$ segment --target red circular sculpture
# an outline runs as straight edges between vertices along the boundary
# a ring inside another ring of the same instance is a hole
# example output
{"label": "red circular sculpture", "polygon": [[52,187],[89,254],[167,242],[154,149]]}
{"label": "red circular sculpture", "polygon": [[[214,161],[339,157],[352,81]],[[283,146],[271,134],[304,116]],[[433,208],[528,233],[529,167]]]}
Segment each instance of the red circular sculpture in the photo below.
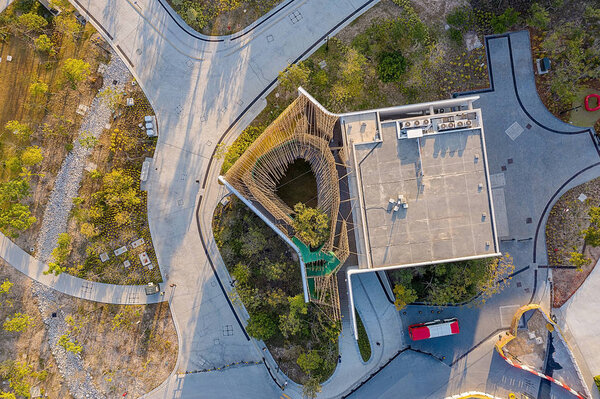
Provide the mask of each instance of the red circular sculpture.
{"label": "red circular sculpture", "polygon": [[[585,97],[584,104],[586,111],[595,111],[600,110],[600,95],[598,94],[590,94]],[[597,103],[596,107],[592,108],[589,103],[589,98],[595,98]]]}

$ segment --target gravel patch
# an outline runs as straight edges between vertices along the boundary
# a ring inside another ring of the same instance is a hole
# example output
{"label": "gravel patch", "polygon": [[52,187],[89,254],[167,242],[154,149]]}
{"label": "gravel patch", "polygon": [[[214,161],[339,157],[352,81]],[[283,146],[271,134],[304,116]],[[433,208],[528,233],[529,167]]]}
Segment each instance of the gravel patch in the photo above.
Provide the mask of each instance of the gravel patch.
{"label": "gravel patch", "polygon": [[[72,199],[77,196],[88,157],[92,150],[82,146],[79,142],[79,137],[90,135],[98,138],[107,124],[111,122],[112,112],[106,102],[102,100],[100,96],[96,96],[84,117],[81,126],[73,143],[73,149],[66,157],[57,176],[51,195],[45,210],[37,242],[37,258],[46,263],[50,260],[52,250],[57,246],[58,234],[67,231],[68,218],[72,207]],[[103,91],[108,88],[118,91],[123,91],[126,82],[131,81],[131,76],[123,61],[113,52],[111,56],[111,60],[103,72],[103,85],[99,92]]]}
{"label": "gravel patch", "polygon": [[59,308],[54,290],[34,281],[32,288],[33,292],[33,296],[37,298],[38,309],[47,328],[47,338],[53,355],[56,361],[59,371],[63,377],[72,396],[78,399],[90,398],[99,399],[106,398],[96,388],[89,373],[84,368],[83,360],[80,354],[75,354],[71,352],[67,352],[63,347],[58,345],[60,337],[68,332],[70,326],[66,323],[64,312]]}

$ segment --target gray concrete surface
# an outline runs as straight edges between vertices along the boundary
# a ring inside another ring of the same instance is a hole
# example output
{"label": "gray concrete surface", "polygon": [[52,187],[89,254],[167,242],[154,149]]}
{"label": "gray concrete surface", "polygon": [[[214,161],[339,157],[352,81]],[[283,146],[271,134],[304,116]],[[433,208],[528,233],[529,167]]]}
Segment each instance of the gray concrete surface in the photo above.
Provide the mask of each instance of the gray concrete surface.
{"label": "gray concrete surface", "polygon": [[[367,232],[373,267],[436,261],[479,255],[492,254],[496,252],[486,174],[482,151],[483,141],[479,130],[441,133],[416,139],[397,139],[395,129],[382,129],[382,143],[357,145],[355,151],[360,173],[367,227]],[[393,212],[389,199],[397,200],[399,195],[404,195],[409,208]],[[419,171],[423,172],[423,177],[419,178]]]}

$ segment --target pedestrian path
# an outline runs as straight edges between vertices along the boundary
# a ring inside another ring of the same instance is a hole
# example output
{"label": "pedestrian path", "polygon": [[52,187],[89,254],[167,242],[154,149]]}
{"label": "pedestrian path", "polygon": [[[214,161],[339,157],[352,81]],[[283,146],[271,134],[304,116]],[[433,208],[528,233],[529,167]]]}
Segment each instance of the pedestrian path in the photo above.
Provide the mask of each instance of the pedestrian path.
{"label": "pedestrian path", "polygon": [[58,276],[50,275],[44,275],[43,271],[48,269],[47,265],[26,252],[4,235],[0,233],[0,258],[30,278],[58,291],[65,294],[79,298],[103,303],[122,304],[138,304],[157,303],[168,299],[168,295],[156,294],[148,297],[145,293],[145,285],[117,285],[92,282],[64,273]]}

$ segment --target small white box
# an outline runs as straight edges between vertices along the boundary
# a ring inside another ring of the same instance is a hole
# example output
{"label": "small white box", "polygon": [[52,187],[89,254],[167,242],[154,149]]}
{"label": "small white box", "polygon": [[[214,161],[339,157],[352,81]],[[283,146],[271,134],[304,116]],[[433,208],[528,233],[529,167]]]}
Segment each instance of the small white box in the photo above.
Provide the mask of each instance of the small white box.
{"label": "small white box", "polygon": [[131,243],[131,247],[134,248],[136,248],[144,244],[145,242],[143,238],[139,238],[141,239],[136,240]]}
{"label": "small white box", "polygon": [[147,252],[142,252],[144,253],[139,254],[139,258],[143,266],[146,266],[151,264],[151,262]]}
{"label": "small white box", "polygon": [[131,264],[129,260],[125,260],[123,263],[124,267],[127,268],[131,266]]}
{"label": "small white box", "polygon": [[99,255],[101,262],[105,262],[109,260],[109,256],[107,252],[104,252]]}
{"label": "small white box", "polygon": [[118,256],[126,252],[127,252],[127,250],[126,246],[122,246],[114,251],[115,256]]}

